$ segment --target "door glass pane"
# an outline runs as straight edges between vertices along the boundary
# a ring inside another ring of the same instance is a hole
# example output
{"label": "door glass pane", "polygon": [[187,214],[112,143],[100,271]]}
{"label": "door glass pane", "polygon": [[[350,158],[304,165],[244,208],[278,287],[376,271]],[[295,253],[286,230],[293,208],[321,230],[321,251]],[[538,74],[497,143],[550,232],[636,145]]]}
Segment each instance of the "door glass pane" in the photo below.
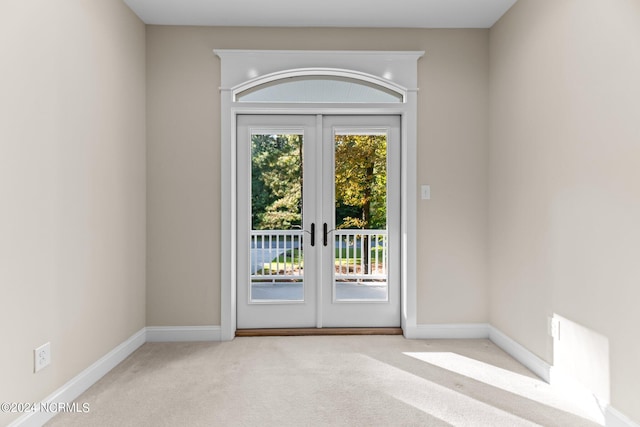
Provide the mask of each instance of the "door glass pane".
{"label": "door glass pane", "polygon": [[251,229],[250,298],[251,302],[304,301],[303,279],[303,241],[302,218],[303,160],[303,134],[272,134],[262,133],[251,135]]}
{"label": "door glass pane", "polygon": [[336,133],[334,138],[335,196],[334,267],[334,296],[337,301],[388,301],[387,267],[387,133],[369,132],[357,133]]}

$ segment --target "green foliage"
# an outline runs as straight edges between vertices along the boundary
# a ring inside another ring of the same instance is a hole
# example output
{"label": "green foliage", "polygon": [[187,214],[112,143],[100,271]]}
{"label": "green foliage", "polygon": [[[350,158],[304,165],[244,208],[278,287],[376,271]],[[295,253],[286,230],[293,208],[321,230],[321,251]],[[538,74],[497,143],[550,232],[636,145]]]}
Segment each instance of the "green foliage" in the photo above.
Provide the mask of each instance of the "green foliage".
{"label": "green foliage", "polygon": [[[273,229],[286,230],[301,227],[303,178],[302,147],[302,135],[253,135],[251,140],[252,148],[251,170],[252,174],[252,228],[256,230]],[[338,228],[363,228],[382,229],[386,228],[386,192],[387,178],[386,155],[386,135],[337,135],[335,142],[335,182],[336,204],[336,224]]]}
{"label": "green foliage", "polygon": [[301,225],[302,197],[302,135],[252,135],[252,227],[257,230],[266,229],[276,229],[287,230]]}
{"label": "green foliage", "polygon": [[382,229],[386,228],[386,190],[387,178],[386,155],[386,135],[337,135],[335,143],[335,182],[336,204],[336,220],[338,228],[365,228]]}

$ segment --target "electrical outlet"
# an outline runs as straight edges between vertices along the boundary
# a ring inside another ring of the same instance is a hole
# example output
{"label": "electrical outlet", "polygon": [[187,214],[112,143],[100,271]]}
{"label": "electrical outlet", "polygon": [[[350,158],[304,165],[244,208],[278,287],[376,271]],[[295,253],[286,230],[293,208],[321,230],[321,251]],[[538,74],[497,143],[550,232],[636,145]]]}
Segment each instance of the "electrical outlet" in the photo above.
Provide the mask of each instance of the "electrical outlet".
{"label": "electrical outlet", "polygon": [[34,373],[39,371],[43,368],[50,364],[51,360],[51,355],[50,342],[48,342],[34,350]]}

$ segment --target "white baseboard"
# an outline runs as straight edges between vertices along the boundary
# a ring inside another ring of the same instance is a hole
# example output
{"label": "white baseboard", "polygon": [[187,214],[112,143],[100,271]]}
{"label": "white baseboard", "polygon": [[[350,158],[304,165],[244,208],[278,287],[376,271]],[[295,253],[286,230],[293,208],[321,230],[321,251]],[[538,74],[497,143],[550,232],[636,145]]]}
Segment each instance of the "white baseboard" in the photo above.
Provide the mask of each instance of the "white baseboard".
{"label": "white baseboard", "polygon": [[[90,366],[42,401],[47,404],[60,403],[70,403],[146,342],[221,341],[221,328],[217,326],[189,326],[187,327],[147,327],[140,330]],[[503,333],[489,324],[479,323],[477,324],[448,324],[418,325],[412,328],[405,328],[404,334],[407,339],[475,339],[488,338],[499,347],[548,383],[551,376],[551,367],[541,359]],[[8,427],[40,427],[56,415],[52,412],[35,412],[25,414],[11,423]],[[605,408],[605,427],[640,427],[639,425],[611,406]]]}
{"label": "white baseboard", "polygon": [[[137,349],[146,342],[210,341],[220,341],[220,326],[190,326],[188,327],[147,327],[140,330],[83,371],[42,401],[46,405],[57,403],[70,403],[74,400]],[[40,427],[55,416],[56,412],[31,412],[23,415],[11,423],[8,427]]]}
{"label": "white baseboard", "polygon": [[403,331],[405,338],[410,339],[480,339],[489,337],[489,325],[485,323],[477,323],[472,324],[429,324],[417,325],[414,327],[406,327]]}
{"label": "white baseboard", "polygon": [[[589,395],[592,401],[599,402],[598,397],[578,383],[574,382],[570,379],[559,376],[550,365],[493,326],[489,325],[489,339],[504,351],[517,360],[537,375],[546,382],[571,390],[572,393],[579,393],[585,395]],[[640,427],[640,425],[631,420],[625,415],[609,405],[604,405],[600,404],[604,407],[604,425],[607,427]]]}
{"label": "white baseboard", "polygon": [[551,368],[549,364],[515,341],[494,327],[489,325],[489,339],[495,344],[546,382],[550,383],[550,372]]}
{"label": "white baseboard", "polygon": [[478,339],[487,338],[515,359],[517,360],[545,381],[549,383],[550,375],[550,366],[528,350],[500,331],[491,325],[486,323],[474,323],[470,324],[424,324],[413,327],[406,327],[403,332],[406,339]]}
{"label": "white baseboard", "polygon": [[[47,405],[58,403],[70,403],[131,354],[142,345],[146,342],[146,333],[145,328],[143,328],[69,381],[49,396],[41,401]],[[55,416],[56,412],[32,412],[23,415],[10,424],[9,427],[32,427],[41,426]]]}
{"label": "white baseboard", "polygon": [[640,427],[640,425],[632,420],[622,413],[618,411],[614,408],[608,405],[605,411],[605,427]]}
{"label": "white baseboard", "polygon": [[146,342],[177,342],[200,341],[221,341],[221,330],[220,326],[185,326],[167,327],[164,326],[160,327],[146,327]]}

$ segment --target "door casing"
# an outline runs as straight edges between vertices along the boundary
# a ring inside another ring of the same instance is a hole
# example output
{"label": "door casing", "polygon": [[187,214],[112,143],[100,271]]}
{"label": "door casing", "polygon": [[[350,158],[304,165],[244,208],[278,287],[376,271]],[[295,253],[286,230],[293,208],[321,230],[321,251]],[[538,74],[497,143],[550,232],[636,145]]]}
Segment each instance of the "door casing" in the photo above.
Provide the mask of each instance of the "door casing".
{"label": "door casing", "polygon": [[[221,59],[221,83],[220,87],[221,113],[221,199],[220,314],[220,340],[231,340],[235,337],[236,325],[237,243],[236,239],[237,223],[236,196],[237,192],[236,125],[238,114],[311,114],[334,115],[399,115],[401,119],[401,266],[401,325],[405,338],[417,337],[416,304],[417,237],[415,232],[417,220],[417,164],[417,61],[424,55],[424,51],[286,51],[215,49],[214,53]],[[325,70],[333,70],[356,79],[363,77],[370,82],[379,81],[383,76],[405,90],[404,102],[397,104],[275,104],[265,103],[253,104],[236,102],[234,94],[239,88],[246,88],[263,77],[276,80],[275,74],[288,75],[303,75],[308,68],[322,64]]]}
{"label": "door casing", "polygon": [[[238,115],[238,246],[237,325],[242,328],[367,327],[398,327],[400,323],[400,250],[399,228],[400,184],[400,118],[396,116],[362,116]],[[276,134],[303,134],[304,164],[304,198],[303,228],[307,233],[315,226],[315,245],[310,245],[310,239],[304,238],[305,262],[303,288],[304,300],[252,300],[250,296],[252,285],[249,269],[251,258],[249,245],[251,224],[250,141],[253,134]],[[383,133],[388,137],[385,159],[387,170],[387,209],[386,232],[387,300],[336,300],[334,273],[335,188],[333,179],[335,131],[360,134]],[[327,225],[329,246],[323,243],[323,228]]]}

